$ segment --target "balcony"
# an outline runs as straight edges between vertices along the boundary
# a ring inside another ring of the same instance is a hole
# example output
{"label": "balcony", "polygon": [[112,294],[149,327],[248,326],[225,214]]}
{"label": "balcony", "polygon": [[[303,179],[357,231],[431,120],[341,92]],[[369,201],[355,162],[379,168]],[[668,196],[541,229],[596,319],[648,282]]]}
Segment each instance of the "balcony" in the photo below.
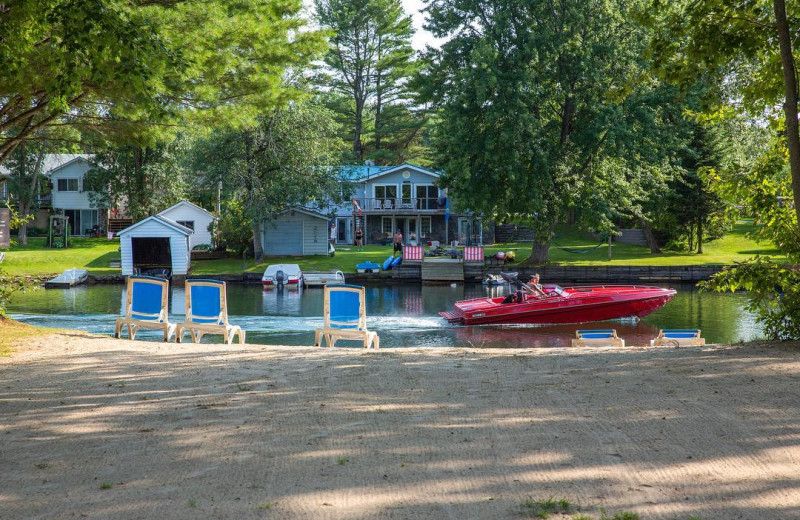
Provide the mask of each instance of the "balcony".
{"label": "balcony", "polygon": [[440,199],[436,198],[390,198],[384,199],[370,198],[355,199],[358,204],[364,213],[371,214],[444,214],[445,210],[444,199]]}

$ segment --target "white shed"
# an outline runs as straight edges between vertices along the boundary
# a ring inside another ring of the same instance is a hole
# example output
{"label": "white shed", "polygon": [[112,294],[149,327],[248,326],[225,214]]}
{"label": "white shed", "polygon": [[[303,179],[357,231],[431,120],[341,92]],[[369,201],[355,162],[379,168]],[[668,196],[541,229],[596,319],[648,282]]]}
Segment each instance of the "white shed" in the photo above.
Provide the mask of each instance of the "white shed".
{"label": "white shed", "polygon": [[156,214],[175,222],[194,231],[189,240],[191,250],[197,245],[204,244],[212,245],[212,238],[211,234],[208,230],[209,226],[216,218],[212,213],[188,201],[184,200]]}
{"label": "white shed", "polygon": [[117,233],[120,238],[122,275],[145,274],[148,270],[157,269],[168,269],[171,275],[186,276],[190,263],[190,255],[189,240],[193,231],[159,214],[147,218]]}

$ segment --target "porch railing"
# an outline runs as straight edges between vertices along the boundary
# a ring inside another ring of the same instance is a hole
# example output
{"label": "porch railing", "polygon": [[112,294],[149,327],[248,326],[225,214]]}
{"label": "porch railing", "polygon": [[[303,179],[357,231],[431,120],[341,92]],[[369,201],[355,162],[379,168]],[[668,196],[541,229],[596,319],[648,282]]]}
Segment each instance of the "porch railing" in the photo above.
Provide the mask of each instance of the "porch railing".
{"label": "porch railing", "polygon": [[379,198],[363,198],[359,199],[355,199],[362,210],[366,212],[387,213],[410,212],[426,212],[428,213],[445,212],[445,200],[436,198],[387,198],[383,199]]}

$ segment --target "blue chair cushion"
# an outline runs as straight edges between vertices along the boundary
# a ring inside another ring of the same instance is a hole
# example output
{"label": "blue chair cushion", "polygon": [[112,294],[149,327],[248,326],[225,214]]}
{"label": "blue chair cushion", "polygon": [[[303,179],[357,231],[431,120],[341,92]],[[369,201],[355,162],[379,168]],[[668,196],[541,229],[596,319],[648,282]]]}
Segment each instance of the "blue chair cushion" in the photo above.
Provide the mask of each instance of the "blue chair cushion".
{"label": "blue chair cushion", "polygon": [[604,339],[613,337],[612,333],[609,333],[601,332],[599,333],[587,333],[581,334],[581,338],[584,339]]}
{"label": "blue chair cushion", "polygon": [[132,295],[131,304],[131,316],[138,319],[143,319],[156,320],[151,316],[145,316],[148,314],[153,314],[158,315],[162,309],[162,286],[150,283],[138,282],[134,279],[131,284]]}
{"label": "blue chair cushion", "polygon": [[[359,293],[348,291],[336,291],[334,286],[328,286],[330,290],[329,295],[329,304],[330,320],[337,322],[345,322],[345,324],[331,324],[331,328],[350,329],[357,329],[360,316],[360,304]],[[358,287],[356,286],[344,286],[340,285],[340,287]]]}
{"label": "blue chair cushion", "polygon": [[[212,286],[200,285],[194,286],[190,286],[190,299],[192,312],[193,316],[191,320],[194,323],[217,324],[222,322],[218,317],[221,312],[221,299],[222,283]],[[207,318],[199,318],[195,316],[201,316]]]}
{"label": "blue chair cushion", "polygon": [[665,330],[664,335],[665,338],[680,339],[694,338],[697,337],[697,333],[691,332],[666,332]]}

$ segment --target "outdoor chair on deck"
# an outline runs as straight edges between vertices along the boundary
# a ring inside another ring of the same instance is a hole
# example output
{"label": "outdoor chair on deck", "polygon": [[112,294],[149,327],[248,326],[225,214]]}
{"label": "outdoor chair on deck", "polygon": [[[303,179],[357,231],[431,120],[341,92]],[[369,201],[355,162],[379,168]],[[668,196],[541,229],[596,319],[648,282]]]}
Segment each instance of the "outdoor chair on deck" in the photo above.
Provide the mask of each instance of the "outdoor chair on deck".
{"label": "outdoor chair on deck", "polygon": [[578,329],[576,332],[576,338],[571,341],[572,347],[597,346],[625,347],[625,343],[624,339],[618,337],[615,329]]}
{"label": "outdoor chair on deck", "polygon": [[169,322],[168,311],[168,302],[169,282],[163,279],[141,276],[129,276],[127,283],[127,292],[124,316],[115,320],[115,338],[121,338],[122,326],[127,326],[129,339],[134,340],[138,329],[154,329],[163,331],[164,340],[166,343],[175,332],[176,324]]}
{"label": "outdoor chair on deck", "polygon": [[177,342],[182,342],[185,331],[189,331],[193,342],[199,343],[204,334],[219,334],[223,335],[227,344],[233,344],[234,337],[238,335],[239,343],[245,344],[245,333],[240,326],[228,324],[226,283],[214,280],[187,280],[185,284],[185,297],[186,321],[177,325]]}
{"label": "outdoor chair on deck", "polygon": [[315,330],[315,346],[321,346],[324,338],[327,342],[327,347],[334,347],[338,340],[350,340],[363,341],[364,348],[379,348],[379,338],[377,333],[367,330],[366,323],[365,288],[360,286],[341,284],[325,285],[324,292],[324,327]]}
{"label": "outdoor chair on deck", "polygon": [[701,332],[700,329],[665,329],[660,331],[658,336],[653,340],[651,340],[651,346],[675,346],[679,347],[688,346],[705,346],[705,339],[700,336]]}

